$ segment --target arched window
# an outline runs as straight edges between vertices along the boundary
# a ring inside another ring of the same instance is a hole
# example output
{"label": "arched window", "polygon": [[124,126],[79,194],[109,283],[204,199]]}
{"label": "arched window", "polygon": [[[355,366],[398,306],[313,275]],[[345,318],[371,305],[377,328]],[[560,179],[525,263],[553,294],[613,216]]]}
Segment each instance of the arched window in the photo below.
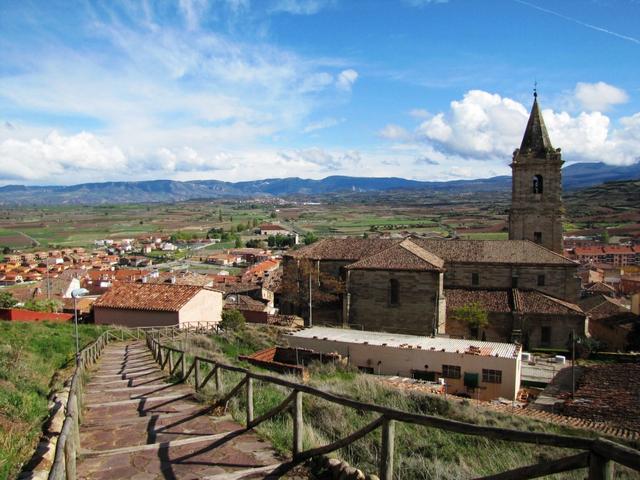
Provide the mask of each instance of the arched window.
{"label": "arched window", "polygon": [[399,283],[397,279],[390,279],[389,286],[389,304],[392,305],[398,305],[399,303]]}
{"label": "arched window", "polygon": [[534,175],[533,180],[532,189],[534,194],[539,194],[543,193],[543,177],[540,175]]}

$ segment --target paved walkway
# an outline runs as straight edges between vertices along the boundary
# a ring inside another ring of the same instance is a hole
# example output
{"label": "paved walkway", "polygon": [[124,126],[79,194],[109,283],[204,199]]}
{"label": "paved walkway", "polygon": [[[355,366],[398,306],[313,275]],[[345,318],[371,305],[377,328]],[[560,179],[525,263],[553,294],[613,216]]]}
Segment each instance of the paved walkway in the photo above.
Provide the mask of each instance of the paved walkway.
{"label": "paved walkway", "polygon": [[282,461],[276,455],[270,444],[258,438],[253,432],[238,433],[243,428],[228,416],[216,417],[209,415],[204,405],[195,401],[192,386],[166,383],[166,374],[160,370],[143,342],[134,342],[127,344],[110,344],[104,351],[85,389],[84,415],[80,431],[81,458],[78,464],[78,479],[106,479],[125,478],[130,480],[173,479],[196,479],[225,480],[262,478]]}

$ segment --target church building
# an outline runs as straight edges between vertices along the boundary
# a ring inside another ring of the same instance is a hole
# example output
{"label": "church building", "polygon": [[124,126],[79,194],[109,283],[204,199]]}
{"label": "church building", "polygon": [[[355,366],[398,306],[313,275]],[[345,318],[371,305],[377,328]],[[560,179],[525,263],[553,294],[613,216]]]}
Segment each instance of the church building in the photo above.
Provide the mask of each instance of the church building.
{"label": "church building", "polygon": [[[428,336],[446,335],[458,338],[477,338],[499,342],[521,342],[526,348],[543,347],[564,348],[572,331],[582,336],[587,333],[587,317],[576,304],[579,294],[578,264],[562,255],[562,236],[561,161],[560,149],[553,150],[538,104],[536,94],[521,146],[514,154],[511,166],[513,173],[512,206],[509,215],[509,240],[491,240],[429,239],[413,236],[402,239],[372,238],[328,238],[286,254],[283,261],[285,294],[283,313],[298,313],[313,325],[345,326],[368,331],[379,331]],[[457,313],[461,307],[478,304],[488,315],[488,324],[479,328],[460,319]],[[310,295],[308,288],[325,293],[319,296]]]}

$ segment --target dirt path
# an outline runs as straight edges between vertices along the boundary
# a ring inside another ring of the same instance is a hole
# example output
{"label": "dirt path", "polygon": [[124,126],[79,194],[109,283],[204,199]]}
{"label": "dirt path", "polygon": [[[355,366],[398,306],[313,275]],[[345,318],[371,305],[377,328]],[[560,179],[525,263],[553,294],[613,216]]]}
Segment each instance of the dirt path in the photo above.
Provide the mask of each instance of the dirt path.
{"label": "dirt path", "polygon": [[79,479],[103,479],[126,478],[131,480],[172,479],[252,479],[263,478],[281,462],[270,444],[260,439],[252,432],[247,432],[228,416],[214,417],[206,413],[206,406],[195,401],[192,388],[188,385],[167,383],[166,375],[159,368],[142,341],[126,344],[111,344],[104,351],[85,389],[83,418],[80,433],[82,449],[77,475]]}

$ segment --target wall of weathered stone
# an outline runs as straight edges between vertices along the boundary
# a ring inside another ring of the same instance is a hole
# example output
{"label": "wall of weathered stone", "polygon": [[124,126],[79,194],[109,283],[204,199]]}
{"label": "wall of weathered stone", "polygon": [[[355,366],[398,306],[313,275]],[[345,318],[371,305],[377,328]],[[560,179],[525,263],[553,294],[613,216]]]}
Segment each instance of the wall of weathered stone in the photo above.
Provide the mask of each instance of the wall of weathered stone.
{"label": "wall of weathered stone", "polygon": [[[588,331],[588,323],[585,318],[577,315],[556,315],[528,314],[523,316],[521,329],[524,337],[523,342],[527,348],[556,348],[561,349],[567,347],[572,329],[579,336],[585,336]],[[541,335],[543,326],[551,328],[551,341],[548,343],[542,343]]]}
{"label": "wall of weathered stone", "polygon": [[[355,270],[350,273],[348,285],[350,293],[349,324],[362,326],[363,330],[398,332],[411,334],[426,335],[432,334],[434,322],[436,316],[437,296],[439,289],[439,272],[415,272],[371,270]],[[399,301],[397,305],[390,305],[390,279],[396,279],[399,283]]]}
{"label": "wall of weathered stone", "polygon": [[[486,328],[481,328],[478,333],[478,338],[483,340],[497,342],[510,342],[512,335],[514,321],[511,313],[489,313],[488,318],[489,322]],[[469,339],[476,338],[472,335],[472,331],[467,322],[456,319],[452,311],[448,311],[446,322],[446,334],[458,338],[464,338]]]}
{"label": "wall of weathered stone", "polygon": [[[444,279],[445,288],[464,287],[472,287],[486,289],[498,288],[503,289],[512,287],[512,280],[513,276],[518,276],[518,288],[538,290],[552,296],[572,302],[577,302],[579,295],[579,280],[576,276],[577,272],[577,265],[559,266],[532,265],[522,266],[497,264],[493,265],[480,263],[476,264],[466,263],[447,263]],[[479,285],[472,285],[472,273],[477,273],[479,277]],[[538,275],[545,275],[545,286],[538,286]]]}

